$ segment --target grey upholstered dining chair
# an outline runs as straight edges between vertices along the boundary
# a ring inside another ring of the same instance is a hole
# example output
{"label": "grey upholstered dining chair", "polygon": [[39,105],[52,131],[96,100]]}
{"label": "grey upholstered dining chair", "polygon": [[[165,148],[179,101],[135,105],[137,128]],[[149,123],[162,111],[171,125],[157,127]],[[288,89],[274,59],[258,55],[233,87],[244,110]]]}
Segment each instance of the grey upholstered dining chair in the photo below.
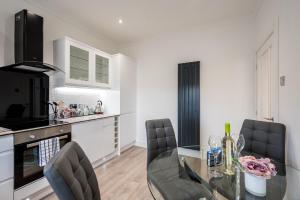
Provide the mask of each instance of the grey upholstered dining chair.
{"label": "grey upholstered dining chair", "polygon": [[[171,122],[170,119],[158,119],[154,120],[150,120],[146,121],[147,144],[147,167],[151,161],[157,156],[161,153],[169,150],[177,148],[177,144],[175,135],[173,127]],[[191,179],[201,183],[201,181],[195,174],[188,166],[184,165],[185,168],[187,173],[190,177]]]}
{"label": "grey upholstered dining chair", "polygon": [[92,166],[90,162],[84,152],[79,145],[75,142],[69,142],[50,160],[44,168],[44,174],[48,180],[54,191],[60,200],[101,200],[100,192],[96,176]]}
{"label": "grey upholstered dining chair", "polygon": [[241,154],[249,153],[260,156],[270,158],[280,163],[285,163],[285,139],[286,129],[285,125],[278,123],[269,122],[246,119],[243,123],[240,133],[244,135],[245,141],[245,146]]}
{"label": "grey upholstered dining chair", "polygon": [[175,136],[173,127],[171,122],[170,119],[159,119],[155,120],[150,120],[146,121],[147,144],[147,167],[151,161],[157,156],[161,153],[171,149],[177,148],[177,144]]}
{"label": "grey upholstered dining chair", "polygon": [[[172,163],[166,164],[172,166],[168,171],[168,175],[164,175],[159,173],[154,173],[147,174],[148,183],[149,189],[154,199],[158,197],[152,193],[159,191],[160,195],[158,195],[164,199],[168,199],[172,200],[177,199],[185,200],[189,199],[214,199],[212,192],[208,189],[206,185],[202,184],[200,180],[195,177],[192,172],[191,169],[181,166],[178,156],[176,163],[173,159]],[[154,159],[162,153],[169,153],[166,151],[173,150],[177,149],[177,144],[173,127],[170,119],[157,119],[155,120],[150,120],[146,121],[147,145],[147,172],[150,168],[150,164],[152,168],[154,163],[151,163]],[[158,181],[165,176],[170,177],[163,181]],[[188,195],[185,190],[188,186]],[[181,175],[177,178],[179,170]],[[158,171],[160,171],[160,167],[158,166]]]}

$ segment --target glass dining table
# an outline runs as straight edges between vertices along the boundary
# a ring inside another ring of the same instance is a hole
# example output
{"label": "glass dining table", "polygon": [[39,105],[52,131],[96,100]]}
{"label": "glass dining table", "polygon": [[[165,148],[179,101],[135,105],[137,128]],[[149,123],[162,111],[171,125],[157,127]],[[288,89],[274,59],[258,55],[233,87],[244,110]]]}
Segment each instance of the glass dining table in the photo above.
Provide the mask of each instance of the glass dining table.
{"label": "glass dining table", "polygon": [[[227,175],[225,174],[221,177],[211,177],[211,167],[208,167],[206,159],[201,159],[203,152],[199,151],[193,151],[194,154],[199,152],[199,156],[188,156],[188,149],[202,149],[198,146],[185,146],[185,147],[171,149],[161,153],[148,164],[147,171],[147,177],[149,188],[155,199],[166,199],[163,197],[175,195],[173,193],[189,193],[188,189],[184,189],[185,186],[180,186],[183,179],[188,179],[199,184],[198,185],[206,188],[205,192],[210,191],[213,196],[203,195],[203,198],[194,198],[197,199],[241,199],[252,200],[261,199],[280,200],[284,198],[286,191],[287,183],[285,165],[273,161],[276,167],[278,172],[276,176],[274,176],[267,180],[266,196],[262,197],[254,196],[245,190],[244,173],[237,167],[234,168],[235,175]],[[219,171],[223,172],[223,165],[217,167]],[[178,186],[175,192],[170,184]],[[243,155],[249,155],[245,151]]]}

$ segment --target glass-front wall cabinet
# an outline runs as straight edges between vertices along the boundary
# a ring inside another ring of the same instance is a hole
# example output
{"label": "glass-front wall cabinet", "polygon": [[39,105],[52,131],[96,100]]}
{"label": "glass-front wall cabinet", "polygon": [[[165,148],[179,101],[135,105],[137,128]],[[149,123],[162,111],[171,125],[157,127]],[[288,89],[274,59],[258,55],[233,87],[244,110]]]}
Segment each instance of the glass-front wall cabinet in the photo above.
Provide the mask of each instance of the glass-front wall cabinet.
{"label": "glass-front wall cabinet", "polygon": [[89,52],[87,51],[74,46],[70,45],[70,79],[74,80],[85,81],[89,81]]}
{"label": "glass-front wall cabinet", "polygon": [[64,75],[56,75],[57,86],[68,85],[99,87],[107,88],[111,88],[111,74],[112,70],[110,69],[111,61],[111,55],[88,45],[70,38],[66,37],[61,39],[54,41],[54,64],[58,66],[65,72]]}
{"label": "glass-front wall cabinet", "polygon": [[98,55],[96,55],[95,58],[95,64],[96,62],[95,71],[95,81],[100,84],[109,84],[109,59],[105,57]]}

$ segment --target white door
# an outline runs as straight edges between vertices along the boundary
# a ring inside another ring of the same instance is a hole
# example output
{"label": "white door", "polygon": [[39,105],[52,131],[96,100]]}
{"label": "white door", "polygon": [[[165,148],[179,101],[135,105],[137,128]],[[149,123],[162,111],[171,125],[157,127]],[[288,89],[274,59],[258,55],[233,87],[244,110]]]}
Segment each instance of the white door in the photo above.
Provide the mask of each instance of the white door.
{"label": "white door", "polygon": [[271,121],[278,121],[278,68],[277,59],[278,57],[275,50],[276,49],[273,33],[257,52],[257,63],[256,68],[257,66],[256,82],[257,90],[256,88],[257,106],[257,112],[256,112],[258,120]]}

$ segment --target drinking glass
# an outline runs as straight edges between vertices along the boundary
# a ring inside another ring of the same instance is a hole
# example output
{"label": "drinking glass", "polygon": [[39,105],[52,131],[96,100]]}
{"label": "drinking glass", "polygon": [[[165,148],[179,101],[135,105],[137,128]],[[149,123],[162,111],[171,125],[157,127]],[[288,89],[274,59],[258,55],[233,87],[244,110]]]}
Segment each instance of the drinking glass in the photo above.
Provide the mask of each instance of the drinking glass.
{"label": "drinking glass", "polygon": [[234,155],[236,159],[238,159],[240,155],[240,154],[243,149],[245,145],[245,140],[243,135],[241,134],[234,133],[230,136],[233,138],[234,142]]}
{"label": "drinking glass", "polygon": [[240,134],[238,133],[232,133],[231,136],[235,143],[235,147],[236,149],[236,145]]}
{"label": "drinking glass", "polygon": [[214,170],[212,170],[211,175],[214,177],[222,177],[222,173],[220,173],[217,169],[217,163],[218,157],[222,150],[221,141],[220,137],[218,137],[213,135],[209,137],[209,141],[208,142],[210,149],[211,153],[212,152],[214,159]]}
{"label": "drinking glass", "polygon": [[239,158],[240,154],[243,149],[245,145],[245,140],[243,135],[241,134],[240,134],[236,143],[236,149],[237,159]]}

